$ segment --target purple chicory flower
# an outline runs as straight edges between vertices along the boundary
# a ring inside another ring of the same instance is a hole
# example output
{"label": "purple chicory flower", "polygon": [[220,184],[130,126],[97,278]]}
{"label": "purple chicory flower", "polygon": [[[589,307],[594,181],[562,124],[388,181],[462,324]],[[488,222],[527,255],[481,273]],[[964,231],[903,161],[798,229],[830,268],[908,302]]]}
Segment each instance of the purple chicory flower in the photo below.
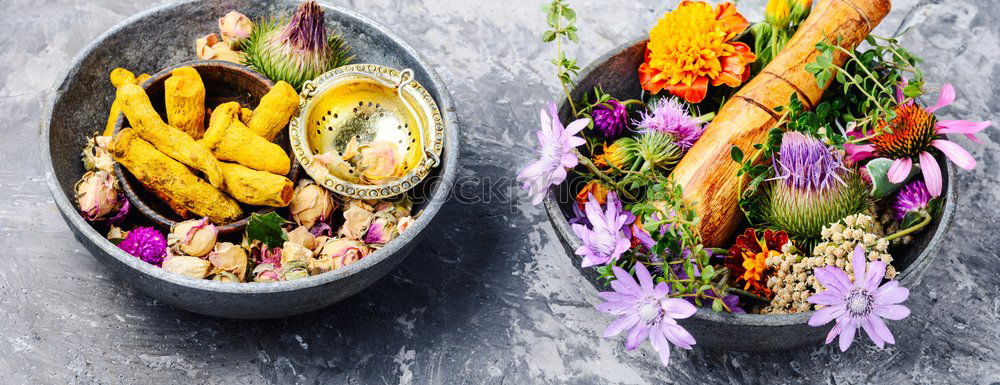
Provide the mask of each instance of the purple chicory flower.
{"label": "purple chicory flower", "polygon": [[138,257],[143,261],[153,265],[160,266],[162,263],[167,251],[167,241],[165,236],[153,227],[138,227],[128,232],[126,236],[117,246],[129,254]]}
{"label": "purple chicory flower", "polygon": [[685,150],[689,149],[700,137],[704,131],[703,123],[700,119],[690,116],[688,109],[681,103],[673,98],[661,98],[652,105],[649,113],[642,112],[640,120],[636,124],[639,129],[647,131],[656,131],[672,135],[677,145]]}
{"label": "purple chicory flower", "polygon": [[607,139],[612,140],[616,139],[623,134],[628,125],[628,112],[626,106],[617,100],[611,99],[606,102],[601,104],[594,108],[591,114],[593,119],[594,125]]}
{"label": "purple chicory flower", "polygon": [[924,182],[920,180],[916,180],[904,186],[903,186],[897,194],[893,207],[894,211],[894,216],[897,221],[902,221],[907,213],[921,210],[926,208],[929,202],[932,198],[930,192],[928,191]]}
{"label": "purple chicory flower", "polygon": [[668,283],[662,282],[655,284],[646,266],[639,262],[635,268],[638,283],[628,272],[617,266],[611,266],[616,278],[611,284],[613,291],[599,293],[600,297],[606,301],[596,307],[598,311],[620,317],[607,326],[603,336],[608,339],[628,329],[626,349],[632,351],[648,338],[664,366],[669,365],[670,343],[689,350],[696,342],[693,336],[677,323],[676,319],[688,318],[697,311],[695,306],[682,299],[668,297],[670,289]]}
{"label": "purple chicory flower", "polygon": [[629,216],[621,211],[620,205],[614,203],[618,200],[616,193],[610,192],[607,199],[606,208],[603,212],[600,204],[592,194],[585,206],[585,211],[592,228],[578,224],[571,225],[574,231],[581,239],[584,244],[576,250],[576,254],[583,256],[582,267],[587,267],[606,264],[618,258],[631,247],[631,242],[622,230]]}
{"label": "purple chicory flower", "polygon": [[580,119],[572,122],[564,127],[559,120],[557,108],[555,103],[550,102],[548,116],[543,109],[540,114],[541,122],[541,128],[537,133],[539,144],[538,154],[539,159],[531,163],[518,174],[517,179],[523,182],[522,188],[528,191],[534,205],[541,203],[550,186],[562,183],[567,175],[567,170],[571,169],[578,164],[578,159],[575,153],[575,148],[586,143],[584,139],[576,136],[588,123],[588,119]]}
{"label": "purple chicory flower", "polygon": [[822,141],[807,136],[799,132],[793,132],[784,133],[778,155],[773,161],[773,166],[778,179],[783,179],[788,186],[809,191],[821,191],[827,189],[835,182],[844,183],[838,173],[847,170],[840,158],[835,156]]}
{"label": "purple chicory flower", "polygon": [[882,319],[898,320],[905,319],[911,312],[906,306],[900,304],[908,298],[909,291],[893,279],[880,286],[885,274],[886,264],[880,261],[866,262],[865,249],[859,244],[854,251],[852,263],[854,278],[853,283],[846,273],[838,267],[830,266],[814,269],[815,276],[826,289],[810,297],[808,301],[813,304],[826,306],[815,312],[808,322],[810,326],[822,326],[836,319],[836,323],[827,336],[826,343],[832,342],[835,337],[839,336],[839,349],[844,352],[851,346],[858,328],[863,328],[868,336],[879,348],[883,348],[886,343],[895,344],[895,339]]}

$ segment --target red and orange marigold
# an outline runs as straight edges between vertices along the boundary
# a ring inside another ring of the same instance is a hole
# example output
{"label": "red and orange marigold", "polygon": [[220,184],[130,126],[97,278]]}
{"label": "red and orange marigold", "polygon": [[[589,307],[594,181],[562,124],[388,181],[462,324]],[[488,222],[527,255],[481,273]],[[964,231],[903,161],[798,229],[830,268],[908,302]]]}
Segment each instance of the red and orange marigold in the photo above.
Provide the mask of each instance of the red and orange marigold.
{"label": "red and orange marigold", "polygon": [[746,81],[750,74],[750,66],[757,58],[746,43],[732,41],[749,27],[749,23],[736,9],[733,3],[722,3],[714,7],[701,1],[684,1],[673,11],[666,13],[649,33],[650,40],[648,44],[644,62],[639,68],[640,81],[644,89],[654,94],[666,90],[690,103],[698,103],[705,99],[709,84],[713,86],[725,85],[736,87]]}

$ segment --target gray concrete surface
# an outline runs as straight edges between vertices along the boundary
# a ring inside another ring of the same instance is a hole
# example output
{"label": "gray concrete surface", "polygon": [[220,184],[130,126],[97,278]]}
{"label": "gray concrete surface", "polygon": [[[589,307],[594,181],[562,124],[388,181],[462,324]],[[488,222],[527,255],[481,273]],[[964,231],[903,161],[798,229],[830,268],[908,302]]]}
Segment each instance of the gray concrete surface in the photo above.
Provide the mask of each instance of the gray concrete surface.
{"label": "gray concrete surface", "polygon": [[[999,382],[1000,236],[995,228],[1000,220],[1000,130],[990,129],[981,146],[960,139],[980,161],[978,169],[959,175],[960,204],[954,230],[922,284],[911,289],[911,318],[890,324],[899,344],[880,352],[865,341],[844,354],[828,346],[763,356],[702,350],[674,351],[669,368],[662,368],[649,346],[625,353],[621,341],[599,338],[609,318],[594,311],[597,291],[581,277],[564,252],[543,211],[522,199],[446,205],[418,250],[395,271],[368,290],[333,307],[297,317],[267,321],[232,321],[198,316],[158,303],[122,284],[83,250],[59,217],[40,171],[40,113],[51,86],[80,48],[108,27],[156,2],[137,4],[106,0],[6,0],[0,3],[0,114],[3,118],[0,162],[0,383],[384,383],[388,384],[655,383],[929,383],[989,384]],[[338,3],[392,27],[430,60],[451,87],[462,123],[463,167],[457,192],[486,200],[490,184],[511,176],[530,159],[539,107],[557,94],[549,48],[538,41],[545,22],[536,0],[487,1],[467,0],[350,0]],[[896,0],[894,11],[878,30],[884,35],[910,26],[905,42],[925,58],[930,82],[953,82],[960,100],[944,112],[950,118],[997,119],[1000,108],[1000,11],[991,0]],[[584,46],[574,49],[582,64],[644,32],[674,1],[614,2],[576,0]],[[764,0],[743,0],[741,7],[750,18],[759,18]],[[507,182],[502,191],[514,193]]]}

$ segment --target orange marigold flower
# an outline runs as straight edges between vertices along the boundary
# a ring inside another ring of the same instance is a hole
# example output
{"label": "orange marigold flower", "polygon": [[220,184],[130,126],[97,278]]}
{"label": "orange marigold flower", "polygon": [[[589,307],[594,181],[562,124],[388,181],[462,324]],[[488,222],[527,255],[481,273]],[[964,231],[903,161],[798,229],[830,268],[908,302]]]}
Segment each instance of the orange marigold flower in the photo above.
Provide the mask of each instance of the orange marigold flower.
{"label": "orange marigold flower", "polygon": [[781,254],[781,249],[790,240],[784,231],[765,230],[763,238],[759,238],[754,228],[748,228],[743,235],[738,236],[735,243],[729,250],[723,264],[734,274],[736,282],[745,282],[744,289],[754,294],[769,298],[772,293],[766,286],[766,279],[771,273],[766,263],[768,257]]}
{"label": "orange marigold flower", "polygon": [[602,205],[606,204],[607,196],[609,189],[598,180],[591,180],[580,190],[576,197],[576,200],[581,210],[582,210],[589,199],[589,195],[593,195],[597,202]]}
{"label": "orange marigold flower", "polygon": [[749,23],[736,9],[733,3],[721,3],[714,8],[705,2],[683,1],[676,10],[666,13],[649,33],[650,40],[647,46],[645,61],[639,68],[640,81],[644,89],[656,94],[665,89],[691,103],[698,103],[705,99],[709,83],[713,86],[725,85],[736,87],[746,81],[750,72],[749,65],[757,59],[748,44],[732,41],[749,27]]}

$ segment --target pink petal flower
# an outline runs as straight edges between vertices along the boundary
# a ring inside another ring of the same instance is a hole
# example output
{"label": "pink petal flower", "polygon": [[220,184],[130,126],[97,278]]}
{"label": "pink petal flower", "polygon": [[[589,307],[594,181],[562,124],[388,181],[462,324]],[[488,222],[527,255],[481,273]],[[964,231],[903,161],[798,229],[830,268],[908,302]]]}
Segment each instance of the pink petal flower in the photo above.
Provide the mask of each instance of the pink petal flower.
{"label": "pink petal flower", "polygon": [[626,350],[629,351],[636,349],[639,345],[647,339],[650,332],[650,327],[642,323],[638,323],[631,329],[626,339]]}
{"label": "pink petal flower", "polygon": [[968,170],[974,169],[976,165],[976,161],[971,154],[959,145],[951,141],[938,139],[931,142],[931,145],[939,149],[954,163],[959,167]]}
{"label": "pink petal flower", "polygon": [[868,317],[861,319],[860,324],[873,343],[880,349],[884,348],[885,342],[875,331],[871,321],[873,319],[880,319],[877,317]]}
{"label": "pink petal flower", "polygon": [[643,291],[652,291],[654,287],[654,284],[651,276],[648,270],[643,263],[636,263],[635,272],[638,279],[640,285]]}
{"label": "pink petal flower", "polygon": [[870,158],[875,155],[875,151],[874,146],[869,144],[861,145],[845,143],[844,148],[847,154],[847,159],[852,162],[856,162]]}
{"label": "pink petal flower", "polygon": [[651,344],[661,360],[661,364],[665,366],[669,365],[670,350],[670,346],[663,333],[659,328],[656,328],[651,331],[650,340]]}
{"label": "pink petal flower", "polygon": [[891,305],[900,303],[904,301],[908,298],[909,291],[907,288],[900,286],[899,281],[892,280],[883,285],[876,290],[874,294],[876,305]]}
{"label": "pink petal flower", "polygon": [[919,156],[920,166],[923,172],[924,180],[928,190],[933,197],[941,196],[943,185],[942,175],[937,161],[928,152],[924,151]]}
{"label": "pink petal flower", "polygon": [[936,125],[936,133],[941,134],[963,134],[971,140],[977,143],[983,143],[974,134],[978,133],[991,125],[992,121],[977,122],[965,120],[940,120]]}
{"label": "pink petal flower", "polygon": [[606,338],[610,338],[615,336],[619,334],[623,331],[632,327],[638,323],[639,321],[638,317],[632,314],[628,314],[617,319],[611,322],[605,330],[603,336]]}
{"label": "pink petal flower", "polygon": [[887,177],[890,182],[895,184],[902,183],[910,173],[912,168],[912,159],[908,158],[902,158],[894,160],[888,171]]}
{"label": "pink petal flower", "polygon": [[886,270],[886,264],[880,260],[871,262],[863,282],[861,286],[870,292],[877,290],[877,289],[884,278]]}
{"label": "pink petal flower", "polygon": [[858,326],[858,320],[851,318],[852,319],[844,320],[845,324],[840,333],[839,338],[839,347],[842,352],[844,352],[852,345]]}
{"label": "pink petal flower", "polygon": [[911,312],[906,306],[896,304],[892,305],[876,305],[873,313],[880,317],[892,320],[900,320],[906,318]]}
{"label": "pink petal flower", "polygon": [[871,326],[874,332],[883,340],[887,343],[891,344],[895,344],[895,340],[894,337],[889,329],[882,319],[878,317],[871,316],[867,318],[871,321],[870,322]]}
{"label": "pink petal flower", "polygon": [[933,113],[939,109],[949,105],[953,103],[956,97],[954,89],[952,85],[947,83],[942,86],[940,95],[937,104],[927,109],[927,111]]}
{"label": "pink petal flower", "polygon": [[689,349],[696,344],[694,337],[685,329],[679,325],[675,324],[670,325],[663,325],[661,326],[664,336],[672,343],[682,348]]}
{"label": "pink petal flower", "polygon": [[682,319],[687,318],[695,314],[697,310],[695,306],[686,300],[675,298],[671,298],[664,301],[664,312],[670,317],[676,319]]}
{"label": "pink petal flower", "polygon": [[[812,315],[808,321],[808,325],[815,327],[824,325],[844,314],[845,308],[841,304],[828,306],[818,310]],[[812,302],[812,297],[810,297],[808,301]],[[843,303],[842,299],[838,302]]]}
{"label": "pink petal flower", "polygon": [[863,281],[864,283],[867,263],[864,246],[858,244],[855,249],[852,258],[852,264],[854,275],[854,287],[862,287]]}

